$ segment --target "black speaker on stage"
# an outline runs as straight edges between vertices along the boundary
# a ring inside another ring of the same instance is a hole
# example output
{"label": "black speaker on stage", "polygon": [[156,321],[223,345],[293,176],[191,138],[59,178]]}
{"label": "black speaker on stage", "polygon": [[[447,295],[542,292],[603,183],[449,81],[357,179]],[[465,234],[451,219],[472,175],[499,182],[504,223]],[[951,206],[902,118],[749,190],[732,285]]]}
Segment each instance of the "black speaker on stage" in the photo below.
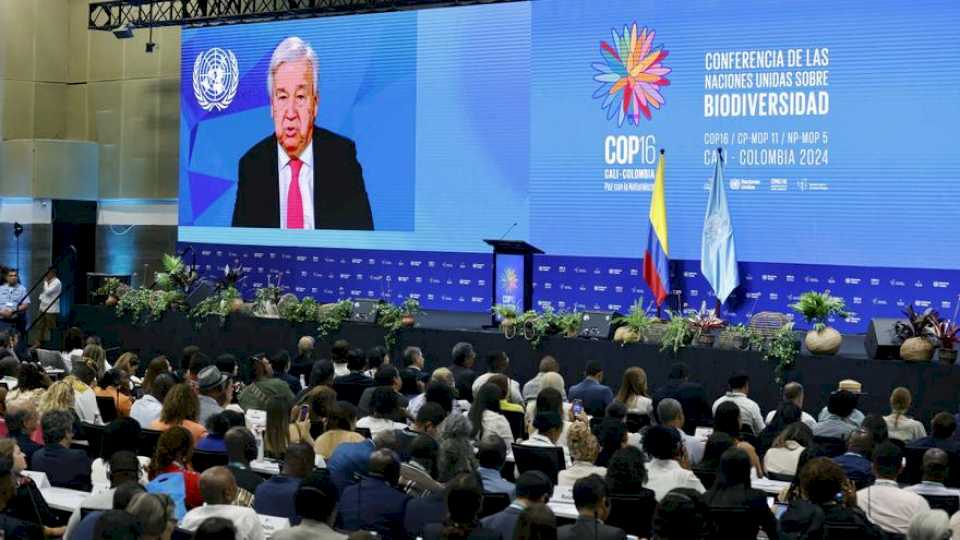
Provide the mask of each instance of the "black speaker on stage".
{"label": "black speaker on stage", "polygon": [[369,299],[357,299],[352,301],[352,310],[350,320],[358,322],[364,322],[375,323],[377,315],[377,307],[380,302],[381,301]]}
{"label": "black speaker on stage", "polygon": [[901,321],[901,319],[891,318],[875,318],[870,321],[864,342],[866,351],[868,358],[877,359],[900,359],[900,349],[901,341],[895,331],[896,323]]}
{"label": "black speaker on stage", "polygon": [[216,287],[206,280],[198,280],[193,289],[188,295],[185,301],[191,310],[199,303],[213,294]]}
{"label": "black speaker on stage", "polygon": [[615,328],[613,321],[614,319],[623,316],[619,313],[614,311],[585,311],[583,314],[580,329],[578,335],[581,337],[601,339],[611,339]]}

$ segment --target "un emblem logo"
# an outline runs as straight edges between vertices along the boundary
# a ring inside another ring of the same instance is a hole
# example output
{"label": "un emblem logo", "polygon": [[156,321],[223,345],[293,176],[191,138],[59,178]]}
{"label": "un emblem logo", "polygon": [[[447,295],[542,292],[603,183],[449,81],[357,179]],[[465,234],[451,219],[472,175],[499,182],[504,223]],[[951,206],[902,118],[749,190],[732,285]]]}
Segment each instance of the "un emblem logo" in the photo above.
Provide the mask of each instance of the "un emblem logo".
{"label": "un emblem logo", "polygon": [[232,102],[236,95],[239,79],[239,69],[236,56],[232,51],[219,48],[212,48],[199,54],[195,60],[193,72],[193,86],[195,97],[199,106],[206,111],[226,109]]}

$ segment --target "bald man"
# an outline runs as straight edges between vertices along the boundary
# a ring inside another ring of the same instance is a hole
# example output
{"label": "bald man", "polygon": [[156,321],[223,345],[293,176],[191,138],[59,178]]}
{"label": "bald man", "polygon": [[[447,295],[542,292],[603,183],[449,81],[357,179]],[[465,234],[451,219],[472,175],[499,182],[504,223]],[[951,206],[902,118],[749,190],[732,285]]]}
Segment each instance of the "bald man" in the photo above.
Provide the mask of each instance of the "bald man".
{"label": "bald man", "polygon": [[227,467],[217,466],[203,472],[200,479],[200,491],[205,504],[188,512],[180,522],[179,527],[193,532],[207,519],[213,517],[220,517],[231,521],[237,529],[237,540],[265,540],[265,535],[256,512],[250,508],[231,505],[237,494],[237,485],[232,473]]}
{"label": "bald man", "polygon": [[945,482],[949,474],[949,456],[944,450],[937,448],[931,448],[924,453],[922,462],[923,472],[923,478],[922,483],[907,487],[903,489],[922,495],[949,496],[960,497],[960,490],[946,487]]}
{"label": "bald man", "polygon": [[833,461],[841,467],[846,475],[856,486],[858,490],[862,489],[874,483],[875,479],[872,463],[870,459],[873,449],[873,436],[863,429],[852,432],[848,440],[847,453],[837,457]]}
{"label": "bald man", "polygon": [[293,360],[288,373],[299,379],[302,375],[306,380],[309,376],[315,360],[314,356],[315,340],[312,336],[302,336],[298,341],[297,347],[298,351],[297,355]]}

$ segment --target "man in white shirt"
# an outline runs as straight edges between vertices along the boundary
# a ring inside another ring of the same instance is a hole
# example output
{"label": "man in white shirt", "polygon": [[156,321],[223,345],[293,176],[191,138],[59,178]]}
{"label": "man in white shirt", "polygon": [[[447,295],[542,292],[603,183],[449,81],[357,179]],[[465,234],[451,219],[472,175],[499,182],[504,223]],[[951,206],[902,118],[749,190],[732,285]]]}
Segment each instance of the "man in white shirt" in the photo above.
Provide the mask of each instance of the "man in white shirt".
{"label": "man in white shirt", "polygon": [[143,488],[138,485],[141,466],[136,455],[128,451],[117,451],[110,457],[108,475],[110,483],[109,489],[95,493],[84,499],[74,510],[70,516],[64,535],[65,538],[70,538],[75,528],[81,520],[82,510],[90,511],[95,510],[108,510],[114,508],[114,496],[116,491],[125,484],[130,484],[136,488],[127,487],[129,494],[128,499],[138,492],[143,492]]}
{"label": "man in white shirt", "polygon": [[723,396],[719,398],[713,403],[712,409],[713,415],[721,403],[728,401],[735,403],[740,409],[740,418],[741,424],[750,426],[756,436],[764,429],[765,424],[758,404],[748,397],[749,391],[749,376],[744,373],[735,373],[728,380],[730,390]]}
{"label": "man in white shirt", "polygon": [[148,392],[134,402],[131,408],[130,417],[136,420],[143,429],[148,429],[151,423],[160,418],[163,401],[167,393],[176,383],[175,379],[169,374],[163,373],[155,377],[150,387],[145,389]]}
{"label": "man in white shirt", "polygon": [[904,488],[905,490],[922,495],[947,496],[952,496],[960,498],[960,490],[946,487],[944,483],[948,473],[949,458],[947,453],[943,450],[939,448],[930,448],[923,454],[923,481],[919,484],[908,486]]}
{"label": "man in white shirt", "polygon": [[890,441],[881,444],[874,450],[873,467],[877,479],[874,485],[857,491],[857,504],[871,522],[888,532],[906,535],[913,517],[920,512],[929,510],[929,504],[922,496],[899,487],[896,480],[902,468],[902,451]]}
{"label": "man in white shirt", "polygon": [[55,269],[50,268],[44,278],[42,290],[39,296],[39,309],[42,314],[38,323],[36,323],[35,340],[37,346],[50,339],[50,332],[57,327],[57,318],[60,312],[59,305],[59,299],[62,288],[61,281],[57,278]]}
{"label": "man in white shirt", "polygon": [[[791,402],[801,409],[801,421],[812,429],[817,421],[814,417],[803,410],[804,396],[804,388],[800,383],[794,382],[790,382],[785,385],[783,391],[783,402]],[[770,424],[777,410],[771,410],[767,415],[765,419],[766,424]]]}
{"label": "man in white shirt", "polygon": [[207,518],[218,517],[224,518],[232,522],[237,532],[236,540],[264,540],[265,536],[259,519],[255,511],[251,508],[231,505],[237,494],[237,485],[232,473],[227,467],[217,466],[204,471],[200,478],[199,487],[205,505],[189,511],[180,521],[179,527],[186,530],[195,531]]}
{"label": "man in white shirt", "polygon": [[488,367],[488,372],[477,377],[472,384],[472,393],[475,397],[482,386],[488,382],[491,377],[497,374],[503,374],[507,376],[509,381],[509,394],[504,399],[512,403],[520,404],[524,403],[520,387],[519,382],[511,378],[507,374],[510,362],[509,358],[505,352],[500,351],[491,354],[487,357]]}
{"label": "man in white shirt", "polygon": [[661,425],[672,428],[678,433],[682,440],[690,466],[696,465],[702,461],[706,441],[687,434],[682,429],[685,422],[685,417],[680,403],[676,400],[672,398],[665,398],[660,401],[657,407],[657,414],[660,421]]}
{"label": "man in white shirt", "polygon": [[[546,355],[540,360],[538,374],[522,386],[522,398],[526,401],[536,400],[541,388],[541,379],[544,374],[552,372],[559,373],[559,363],[552,355]],[[562,389],[563,398],[566,400],[565,389]]]}
{"label": "man in white shirt", "polygon": [[662,426],[652,426],[647,432],[643,440],[644,451],[653,458],[647,465],[647,480],[643,486],[655,492],[655,496],[658,502],[671,490],[675,488],[689,488],[701,493],[705,493],[705,488],[693,472],[683,467],[680,461],[686,459],[680,437],[675,428]]}

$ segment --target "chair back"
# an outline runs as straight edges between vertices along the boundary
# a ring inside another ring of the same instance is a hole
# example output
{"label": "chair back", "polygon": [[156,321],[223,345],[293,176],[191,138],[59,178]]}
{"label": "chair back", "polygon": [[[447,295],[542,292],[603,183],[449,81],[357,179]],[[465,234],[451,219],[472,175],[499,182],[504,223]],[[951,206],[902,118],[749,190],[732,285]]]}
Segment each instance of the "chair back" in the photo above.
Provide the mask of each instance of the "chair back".
{"label": "chair back", "polygon": [[927,449],[925,448],[904,448],[905,465],[898,478],[898,482],[911,485],[921,482],[922,478],[922,464],[923,456]]}
{"label": "chair back", "polygon": [[523,412],[509,411],[501,411],[501,413],[507,420],[510,426],[512,434],[515,440],[521,440],[526,438],[526,431],[525,416]]}
{"label": "chair back", "polygon": [[82,433],[78,434],[78,438],[83,437],[88,443],[86,450],[90,459],[94,460],[98,458],[108,459],[104,456],[102,451],[104,426],[83,422],[81,425],[82,429]]}
{"label": "chair back", "polygon": [[824,523],[823,528],[823,540],[851,540],[864,539],[867,537],[865,529],[854,525],[844,524],[836,524]]}
{"label": "chair back", "polygon": [[609,495],[610,511],[606,523],[624,530],[628,535],[632,535],[638,538],[652,538],[652,522],[657,503],[654,492],[647,490],[638,494],[624,495]]}
{"label": "chair back", "polygon": [[716,478],[716,471],[704,469],[695,466],[691,469],[697,477],[701,482],[706,490],[712,489]]}
{"label": "chair back", "polygon": [[157,445],[158,445],[159,439],[163,432],[154,430],[144,429],[141,430],[140,443],[138,454],[139,455],[150,457],[154,456]]}
{"label": "chair back", "polygon": [[952,516],[960,510],[960,498],[955,495],[930,495],[921,493],[920,495],[927,501],[931,509],[937,509],[944,510],[948,515]]}
{"label": "chair back", "polygon": [[118,415],[115,401],[112,397],[96,396],[96,403],[97,403],[101,418],[104,423],[109,423],[116,419]]}
{"label": "chair back", "polygon": [[510,504],[510,498],[508,494],[504,493],[498,493],[484,492],[481,509],[478,517],[483,518],[497,513],[507,508]]}
{"label": "chair back", "polygon": [[716,530],[716,538],[722,538],[726,540],[754,540],[757,535],[757,523],[749,518],[749,508],[742,506],[718,507],[710,507],[710,515]]}
{"label": "chair back", "polygon": [[364,438],[368,439],[372,439],[372,433],[370,429],[369,428],[359,427],[355,427],[354,431],[359,434],[361,434]]}
{"label": "chair back", "polygon": [[765,473],[767,478],[771,480],[779,481],[788,482],[792,483],[794,479],[793,475],[782,474],[770,472],[769,471]]}
{"label": "chair back", "polygon": [[739,435],[740,440],[748,443],[752,446],[759,451],[761,447],[761,443],[759,437],[754,434],[752,430],[745,426],[741,427],[741,431]]}
{"label": "chair back", "polygon": [[841,438],[818,436],[814,436],[813,439],[814,443],[822,448],[829,458],[831,458],[843,455],[846,451],[846,442]]}
{"label": "chair back", "polygon": [[193,532],[185,529],[179,528],[175,528],[171,536],[171,540],[192,540],[194,536]]}
{"label": "chair back", "polygon": [[345,401],[349,402],[355,406],[359,406],[360,400],[364,391],[371,386],[369,385],[350,383],[334,383],[333,388],[339,401]]}
{"label": "chair back", "polygon": [[565,469],[565,461],[562,447],[543,447],[524,445],[516,443],[512,445],[514,459],[518,470],[521,474],[529,470],[534,470],[544,472],[556,486],[559,471]]}
{"label": "chair back", "polygon": [[226,453],[195,450],[193,453],[191,462],[194,470],[198,473],[201,473],[210,468],[216,466],[226,466],[229,461]]}

